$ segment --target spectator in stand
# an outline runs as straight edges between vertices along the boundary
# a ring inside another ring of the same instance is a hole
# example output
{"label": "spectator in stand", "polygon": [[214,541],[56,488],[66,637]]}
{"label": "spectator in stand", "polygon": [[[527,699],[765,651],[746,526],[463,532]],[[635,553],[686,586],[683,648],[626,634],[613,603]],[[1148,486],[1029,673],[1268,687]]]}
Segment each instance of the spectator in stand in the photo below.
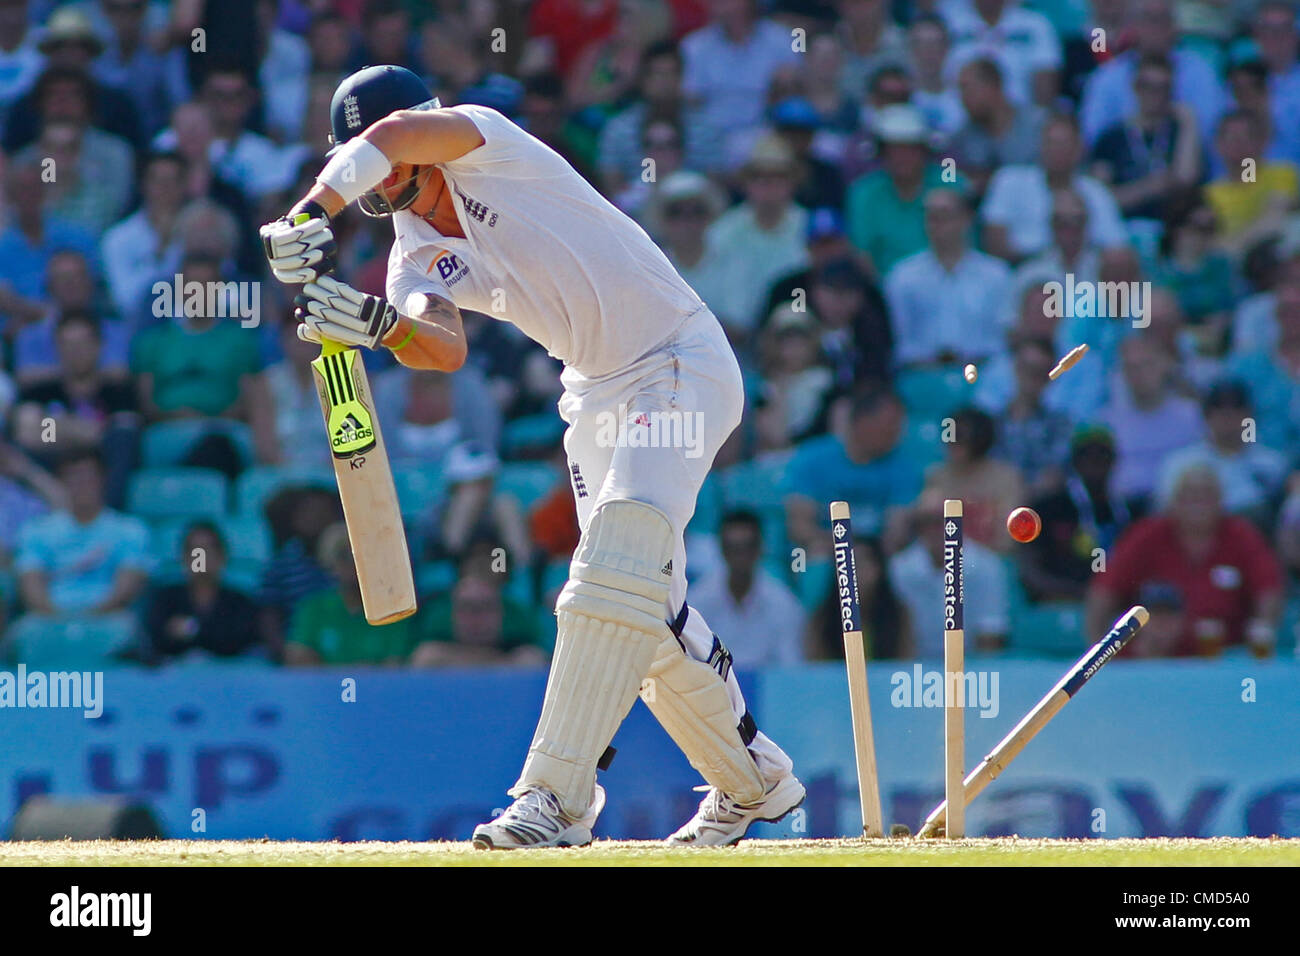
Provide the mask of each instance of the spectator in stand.
{"label": "spectator in stand", "polygon": [[350,72],[354,63],[360,60],[354,51],[356,39],[346,20],[332,9],[327,8],[313,16],[306,37],[309,49],[310,66],[314,75],[325,76],[336,83]]}
{"label": "spectator in stand", "polygon": [[1094,144],[1102,132],[1137,111],[1134,78],[1142,57],[1154,55],[1167,58],[1173,67],[1173,100],[1191,108],[1197,116],[1197,129],[1207,131],[1215,129],[1226,107],[1227,95],[1213,67],[1197,52],[1175,48],[1178,38],[1175,26],[1171,0],[1136,0],[1129,7],[1128,25],[1132,28],[1132,46],[1098,68],[1086,81],[1079,112],[1082,135],[1089,144]]}
{"label": "spectator in stand", "polygon": [[[672,41],[662,41],[649,47],[641,58],[636,95],[628,106],[610,118],[601,129],[596,166],[605,195],[614,195],[629,182],[641,179],[645,154],[638,146],[642,142],[644,129],[651,120],[674,119],[683,134],[684,165],[688,169],[701,172],[712,169],[719,158],[708,128],[697,108],[687,102],[682,91],[682,64],[680,51]],[[659,175],[661,182],[667,175]]]}
{"label": "spectator in stand", "polygon": [[[138,386],[139,406],[147,422],[183,419],[221,418],[245,422],[251,430],[259,462],[274,462],[279,456],[268,392],[257,341],[235,318],[219,318],[195,298],[185,297],[181,315],[141,332],[132,342],[131,366]],[[181,266],[185,284],[197,283],[206,290],[222,281],[220,262],[204,253],[188,254]]]}
{"label": "spectator in stand", "polygon": [[499,575],[470,575],[461,577],[453,588],[449,603],[440,602],[429,607],[419,619],[418,634],[421,639],[411,656],[411,666],[419,668],[455,668],[490,667],[543,668],[549,658],[535,627],[524,630],[535,617],[522,607],[513,612],[504,596]]}
{"label": "spectator in stand", "polygon": [[37,30],[28,17],[29,0],[5,0],[0,6],[0,109],[8,110],[13,102],[31,87],[42,69],[44,58],[38,51],[36,38]]}
{"label": "spectator in stand", "polygon": [[1160,244],[1160,259],[1154,270],[1153,281],[1175,293],[1201,351],[1211,354],[1222,354],[1226,348],[1238,283],[1230,258],[1219,249],[1213,240],[1217,230],[1217,216],[1200,191],[1190,191],[1166,206],[1167,217]]}
{"label": "spectator in stand", "polygon": [[1015,104],[1006,96],[1001,66],[992,58],[980,57],[967,62],[958,73],[958,84],[965,121],[949,142],[948,148],[963,172],[970,180],[977,195],[982,195],[993,172],[1004,165],[1037,163],[1039,156],[1042,129],[1048,112],[1040,106]]}
{"label": "spectator in stand", "polygon": [[65,511],[68,506],[68,496],[65,488],[51,473],[37,464],[16,446],[0,438],[0,566],[11,571],[22,529],[28,524],[52,511]]}
{"label": "spectator in stand", "polygon": [[104,502],[104,467],[100,456],[92,451],[73,452],[60,463],[57,474],[68,495],[69,510],[54,512],[29,522],[21,531],[16,566],[20,595],[27,612],[40,615],[129,615],[146,582],[149,568],[147,527],[137,518],[109,509]]}
{"label": "spectator in stand", "polygon": [[113,302],[119,315],[131,319],[147,313],[147,300],[154,282],[158,280],[170,280],[179,269],[182,253],[177,227],[180,212],[187,198],[185,188],[187,170],[185,160],[177,153],[152,153],[144,160],[141,176],[142,203],[138,210],[108,230],[101,242],[101,254]]}
{"label": "spectator in stand", "polygon": [[904,510],[921,492],[927,462],[904,444],[906,413],[899,397],[887,387],[873,384],[860,388],[848,402],[848,413],[842,428],[799,444],[789,463],[783,485],[787,538],[791,545],[801,547],[810,555],[828,554],[826,501],[847,500],[853,511],[855,527],[870,535],[897,529]]}
{"label": "spectator in stand", "polygon": [[91,231],[83,224],[65,219],[48,206],[41,164],[35,158],[10,162],[6,174],[5,190],[9,203],[6,228],[0,234],[0,315],[4,316],[3,334],[11,340],[27,324],[42,320],[48,314],[48,301],[53,292],[47,285],[46,279],[54,255],[64,251],[80,252],[89,262],[95,263],[95,240]]}
{"label": "spectator in stand", "polygon": [[336,587],[328,571],[318,560],[318,548],[325,530],[343,519],[341,505],[335,490],[331,486],[291,485],[281,489],[266,502],[264,511],[273,541],[273,555],[262,570],[257,601],[260,609],[258,625],[263,641],[277,659],[283,656],[286,633],[295,608],[309,595]]}
{"label": "spectator in stand", "polygon": [[838,166],[816,156],[813,148],[816,136],[821,126],[821,120],[813,105],[803,98],[786,98],[772,107],[769,117],[772,128],[790,148],[796,159],[797,168],[795,201],[807,209],[826,208],[840,210],[844,205],[845,185]]}
{"label": "spectator in stand", "polygon": [[1274,157],[1300,165],[1300,131],[1296,127],[1295,118],[1300,112],[1300,62],[1295,7],[1287,0],[1265,0],[1256,6],[1251,31],[1260,61],[1265,68],[1267,100],[1275,136],[1271,143]]}
{"label": "spectator in stand", "polygon": [[530,76],[525,84],[517,123],[523,128],[557,152],[586,179],[593,184],[598,182],[592,167],[595,156],[584,155],[572,131],[561,79],[551,72]]}
{"label": "spectator in stand", "polygon": [[1146,336],[1134,335],[1124,340],[1120,348],[1122,378],[1120,387],[1100,413],[1099,420],[1116,436],[1118,456],[1113,488],[1117,494],[1138,509],[1143,509],[1156,489],[1160,470],[1170,453],[1203,439],[1205,428],[1200,409],[1195,401],[1177,396],[1172,387],[1175,366],[1174,357]]}
{"label": "spectator in stand", "polygon": [[[1258,58],[1233,59],[1227,69],[1227,83],[1231,91],[1234,110],[1250,114],[1254,119],[1260,132],[1261,141],[1267,144],[1263,158],[1286,161],[1295,166],[1296,160],[1279,148],[1279,131],[1274,122],[1271,102],[1267,67]],[[1214,163],[1211,171],[1216,175],[1223,174],[1221,158],[1213,157]]]}
{"label": "spectator in stand", "polygon": [[1126,217],[1163,219],[1170,200],[1200,182],[1202,146],[1194,115],[1190,107],[1172,101],[1173,70],[1169,60],[1149,55],[1140,61],[1134,76],[1136,112],[1104,130],[1091,151],[1091,172],[1096,179],[1111,188],[1116,201]]}
{"label": "spectator in stand", "polygon": [[1006,89],[1011,99],[1018,104],[1050,105],[1059,94],[1062,53],[1060,41],[1050,22],[1040,13],[1024,8],[1013,0],[974,0],[968,5],[953,4],[946,8],[953,48],[948,61],[949,69],[956,69],[976,58],[995,58],[1006,80]]}
{"label": "spectator in stand", "polygon": [[[915,638],[908,609],[891,580],[888,562],[879,538],[862,536],[855,533],[853,547],[857,580],[862,636],[867,657],[872,660],[906,659],[916,655]],[[838,585],[832,580],[823,599],[810,616],[805,634],[805,656],[811,660],[840,660],[844,659],[843,623]]]}
{"label": "spectator in stand", "polygon": [[188,97],[185,56],[176,48],[159,50],[155,37],[150,35],[147,22],[147,0],[100,0],[98,5],[108,29],[106,48],[91,67],[92,75],[105,86],[126,92],[131,97],[145,137],[151,137],[166,124],[173,105]]}
{"label": "spectator in stand", "polygon": [[760,319],[759,313],[771,285],[789,270],[804,265],[808,259],[805,246],[808,212],[794,202],[796,159],[789,147],[779,137],[769,136],[757,141],[742,171],[745,201],[719,216],[707,230],[706,244],[717,253],[722,282],[708,303],[735,343],[745,343]]}
{"label": "spectator in stand", "polygon": [[1130,514],[1123,500],[1109,491],[1115,459],[1115,441],[1109,431],[1094,425],[1077,428],[1071,438],[1069,470],[1060,486],[1029,501],[1042,520],[1042,530],[1035,540],[1016,550],[1020,579],[1031,602],[1081,601],[1099,567],[1097,560],[1109,552],[1121,531],[1128,525]]}
{"label": "spectator in stand", "polygon": [[756,0],[709,0],[710,20],[708,25],[688,35],[680,44],[684,65],[683,88],[688,98],[700,106],[704,122],[723,138],[722,155],[730,157],[738,155],[730,140],[737,137],[743,138],[762,124],[768,89],[774,75],[782,66],[797,66],[802,55],[794,51],[789,30],[761,16]]}
{"label": "spectator in stand", "polygon": [[[830,263],[848,260],[856,261],[862,258],[849,241],[842,216],[837,210],[829,208],[810,209],[805,245],[809,260],[805,266],[791,271],[772,285],[764,311],[765,317],[780,303],[795,300],[806,301],[814,274]],[[858,266],[859,273],[863,271],[863,265]],[[880,308],[885,308],[881,299]]]}
{"label": "spectator in stand", "polygon": [[349,665],[400,666],[407,663],[415,646],[414,628],[410,617],[377,627],[366,622],[357,574],[345,523],[334,523],[321,533],[318,548],[318,562],[332,577],[332,585],[305,597],[293,610],[292,623],[284,650],[284,661],[287,666],[300,667]]}
{"label": "spectator in stand", "polygon": [[[531,60],[541,68],[552,70],[563,77],[568,76],[588,47],[608,38],[615,32],[620,16],[619,4],[613,0],[539,0],[529,10],[528,33],[530,45],[535,48]],[[367,62],[387,62],[372,60]]]}
{"label": "spectator in stand", "polygon": [[1225,115],[1218,128],[1215,144],[1225,172],[1205,187],[1206,196],[1216,214],[1220,230],[1218,238],[1221,245],[1235,256],[1243,256],[1258,242],[1280,233],[1286,220],[1294,210],[1300,197],[1300,177],[1296,166],[1289,162],[1265,160],[1262,131],[1256,118],[1251,114],[1238,110]]}
{"label": "spectator in stand", "polygon": [[843,51],[842,86],[845,95],[856,101],[861,98],[869,80],[882,65],[901,66],[906,63],[908,52],[906,33],[892,20],[890,6],[886,0],[835,0],[839,17],[835,27],[835,33]]}
{"label": "spectator in stand", "polygon": [[1245,382],[1225,378],[1215,383],[1206,394],[1203,406],[1207,432],[1204,440],[1169,454],[1161,471],[1158,500],[1162,508],[1168,508],[1177,476],[1192,464],[1207,464],[1215,470],[1221,490],[1223,511],[1250,519],[1263,530],[1269,528],[1281,500],[1289,470],[1287,456],[1259,441],[1249,389]]}
{"label": "spectator in stand", "polygon": [[134,389],[129,382],[105,377],[101,370],[102,340],[100,326],[91,312],[68,312],[57,321],[56,342],[59,365],[56,378],[24,387],[19,394],[13,422],[14,439],[25,451],[48,467],[54,463],[57,455],[92,451],[102,454],[106,468],[105,499],[118,508],[124,503],[128,476],[136,464],[139,422]]}
{"label": "spectator in stand", "polygon": [[1079,193],[1069,188],[1053,191],[1050,224],[1052,244],[1036,256],[1020,264],[1013,274],[1013,299],[1009,304],[1013,309],[1031,287],[1041,287],[1052,281],[1063,283],[1068,275],[1072,275],[1075,284],[1096,282],[1100,272],[1100,252],[1088,239],[1088,206]]}
{"label": "spectator in stand", "polygon": [[120,139],[132,147],[143,145],[145,132],[133,101],[123,90],[99,81],[91,76],[92,64],[104,49],[104,43],[95,32],[84,12],[70,5],[55,12],[50,18],[37,48],[45,57],[41,77],[13,103],[5,119],[2,143],[5,152],[12,154],[34,143],[37,139],[46,116],[45,98],[47,85],[57,76],[61,82],[74,78],[84,86],[86,124]]}
{"label": "spectator in stand", "polygon": [[720,545],[725,568],[691,585],[691,603],[708,619],[717,639],[730,653],[735,664],[745,670],[763,666],[796,664],[803,659],[802,641],[805,624],[805,613],[794,593],[761,564],[764,546],[760,517],[753,512],[741,510],[724,514],[719,527]]}
{"label": "spectator in stand", "polygon": [[[154,139],[153,150],[160,152],[176,152],[185,160],[186,168],[184,192],[187,200],[209,198],[222,205],[240,222],[251,222],[250,202],[241,185],[220,169],[212,157],[223,157],[223,149],[217,145],[211,110],[203,101],[191,101],[180,105],[173,111],[170,128]],[[256,232],[250,225],[249,232]],[[258,258],[262,254],[258,246]]]}
{"label": "spectator in stand", "polygon": [[808,299],[821,332],[821,349],[833,374],[834,384],[839,391],[847,393],[856,383],[884,382],[890,379],[894,368],[892,331],[884,295],[851,255],[826,261],[811,274],[808,289]]}
{"label": "spectator in stand", "polygon": [[895,361],[901,367],[979,360],[999,350],[1003,329],[1003,302],[1010,289],[1010,271],[1004,262],[971,248],[969,241],[972,219],[968,200],[956,189],[935,189],[923,198],[927,248],[898,262],[885,276],[885,293],[892,323]]}
{"label": "spectator in stand", "polygon": [[[272,139],[280,143],[293,143],[299,140],[308,111],[309,77],[311,71],[310,48],[302,37],[277,25],[281,4],[280,0],[257,0],[255,7],[259,27],[257,35],[262,45],[258,75],[264,127]],[[388,49],[378,49],[370,62],[385,63],[407,63],[393,58]],[[409,33],[403,31],[399,44],[410,45]],[[380,30],[371,28],[366,36],[372,40]],[[371,12],[379,6],[373,2],[367,5],[367,13]],[[399,29],[407,25],[398,23]]]}
{"label": "spectator in stand", "polygon": [[304,423],[310,421],[313,414],[319,414],[320,404],[314,377],[310,363],[321,353],[317,344],[300,340],[297,335],[298,320],[290,313],[285,315],[279,323],[278,336],[281,358],[265,369],[265,377],[274,416],[274,426],[279,446],[282,452],[281,464],[329,467],[331,460],[327,443],[302,440]]}
{"label": "spectator in stand", "polygon": [[969,405],[952,413],[954,440],[945,444],[946,460],[931,467],[926,475],[925,490],[941,493],[948,498],[961,498],[964,504],[966,538],[997,552],[1008,552],[1015,543],[1005,532],[1005,520],[1010,511],[1022,504],[1026,497],[1023,479],[1014,466],[991,456],[998,435],[993,417]]}
{"label": "spectator in stand", "polygon": [[987,409],[998,421],[997,436],[991,456],[1015,467],[1023,480],[1030,495],[1042,495],[1060,486],[1064,478],[1073,426],[1067,414],[1044,405],[1043,396],[1049,381],[1048,374],[1056,363],[1056,353],[1051,340],[1026,336],[1012,336],[1012,360],[1015,378],[1015,391],[1005,408]]}
{"label": "spectator in stand", "polygon": [[647,212],[647,232],[658,237],[669,260],[686,281],[717,314],[728,294],[728,271],[730,264],[711,237],[709,230],[727,208],[726,198],[721,189],[703,175],[694,172],[682,171],[665,178],[656,194],[654,206]]}
{"label": "spectator in stand", "polygon": [[[198,95],[200,101],[209,111],[214,139],[211,151],[215,173],[222,179],[237,186],[241,192],[255,201],[288,188],[297,170],[292,164],[284,162],[281,148],[266,137],[253,131],[249,124],[258,101],[258,89],[248,73],[234,62],[218,62],[209,66]],[[161,147],[170,148],[165,139]]]}
{"label": "spectator in stand", "polygon": [[941,17],[933,14],[921,14],[912,20],[908,28],[909,63],[915,79],[915,88],[911,101],[921,112],[928,128],[934,131],[938,140],[948,143],[966,121],[968,108],[964,105],[965,97],[948,78],[944,67],[950,48],[947,26]]}
{"label": "spectator in stand", "polygon": [[1122,535],[1109,557],[1106,573],[1094,576],[1088,595],[1085,634],[1103,633],[1113,619],[1136,600],[1141,587],[1158,582],[1176,589],[1186,610],[1186,622],[1174,655],[1218,656],[1224,647],[1247,645],[1260,657],[1273,654],[1282,607],[1282,579],[1280,566],[1266,539],[1246,519],[1223,513],[1220,487],[1213,466],[1192,463],[1176,477],[1168,510],[1136,523]]}
{"label": "spectator in stand", "polygon": [[848,188],[845,210],[849,235],[855,246],[867,254],[877,275],[886,275],[900,260],[925,249],[924,200],[931,190],[950,188],[939,165],[933,162],[928,144],[929,132],[919,111],[909,105],[888,106],[877,115],[874,132],[880,148],[881,168],[854,181]]}
{"label": "spectator in stand", "polygon": [[801,75],[803,96],[813,107],[819,119],[821,128],[814,141],[814,150],[820,157],[837,163],[842,161],[850,136],[859,129],[860,123],[858,104],[862,93],[858,89],[850,95],[845,92],[840,81],[843,69],[842,51],[833,33],[811,33]]}
{"label": "spectator in stand", "polygon": [[641,146],[646,162],[642,176],[629,181],[628,185],[613,197],[614,204],[645,227],[649,221],[649,211],[653,205],[654,196],[663,180],[682,169],[683,161],[683,130],[674,120],[664,118],[652,120],[643,126]]}
{"label": "spectator in stand", "polygon": [[395,463],[422,465],[438,463],[458,442],[472,440],[481,449],[494,455],[499,447],[502,427],[501,412],[482,373],[473,366],[456,374],[426,371],[417,374],[404,367],[395,367],[375,376],[373,383],[375,401],[385,425],[385,439],[390,460]]}
{"label": "spectator in stand", "polygon": [[1089,211],[1089,242],[1103,248],[1127,243],[1128,237],[1118,206],[1105,185],[1078,171],[1083,149],[1075,119],[1068,114],[1053,114],[1043,126],[1039,165],[1008,165],[998,170],[991,179],[981,211],[983,226],[983,247],[990,253],[1013,262],[1020,262],[1036,255],[1048,247],[1050,240],[1050,217],[1054,193],[1061,189],[1072,189],[1084,199]]}
{"label": "spectator in stand", "polygon": [[441,476],[447,487],[446,503],[435,515],[435,536],[431,549],[435,557],[459,557],[486,535],[503,540],[514,560],[524,567],[531,566],[534,558],[527,517],[515,495],[499,492],[495,483],[501,465],[495,455],[470,440],[453,446],[444,459]]}
{"label": "spectator in stand", "polygon": [[20,388],[55,378],[59,375],[60,361],[56,343],[57,324],[62,316],[75,312],[99,315],[98,324],[103,339],[98,370],[107,378],[124,379],[128,376],[128,362],[130,331],[123,322],[103,316],[91,264],[81,252],[69,249],[50,256],[45,282],[47,307],[41,319],[24,325],[14,337],[12,354],[15,380]]}
{"label": "spectator in stand", "polygon": [[40,161],[46,173],[53,171],[53,176],[43,176],[42,189],[49,208],[67,220],[75,222],[98,235],[125,212],[132,193],[134,174],[134,154],[128,141],[89,125],[91,92],[88,78],[80,71],[49,69],[41,78],[36,91],[41,119],[39,139],[17,152],[19,160]]}
{"label": "spectator in stand", "polygon": [[[913,543],[891,557],[888,564],[889,575],[908,612],[916,639],[916,654],[924,660],[942,657],[943,567],[944,548],[943,493],[931,489],[921,496],[912,512]],[[996,555],[968,536],[964,544],[965,628],[967,647],[982,652],[998,651],[1005,646],[1009,630],[1008,583],[1006,567]]]}
{"label": "spectator in stand", "polygon": [[813,315],[806,310],[796,310],[790,302],[777,306],[765,325],[759,344],[764,364],[761,398],[755,415],[761,450],[787,449],[794,443],[825,432],[828,406],[834,387],[834,375],[822,358],[819,347],[819,333]]}
{"label": "spectator in stand", "polygon": [[183,577],[182,583],[156,587],[149,596],[144,628],[148,643],[146,658],[154,662],[237,657],[259,650],[258,608],[248,596],[224,583],[227,554],[226,542],[217,526],[205,520],[190,525],[184,533],[178,557]]}
{"label": "spectator in stand", "polygon": [[1227,363],[1229,375],[1242,381],[1250,383],[1259,438],[1266,446],[1290,451],[1300,446],[1300,405],[1294,397],[1300,393],[1300,281],[1288,280],[1277,288],[1275,318],[1278,331],[1275,341],[1259,344],[1234,354]]}

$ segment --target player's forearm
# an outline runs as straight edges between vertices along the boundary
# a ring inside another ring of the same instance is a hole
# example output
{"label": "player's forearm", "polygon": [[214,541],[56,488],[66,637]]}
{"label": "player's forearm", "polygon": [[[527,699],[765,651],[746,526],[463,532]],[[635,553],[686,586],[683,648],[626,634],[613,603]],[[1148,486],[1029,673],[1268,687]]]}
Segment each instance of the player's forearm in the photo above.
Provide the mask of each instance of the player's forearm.
{"label": "player's forearm", "polygon": [[[323,178],[329,179],[333,163],[352,161],[354,173],[365,164],[349,160],[346,151],[358,148],[353,145],[358,139],[376,148],[391,167],[401,163],[423,166],[452,161],[483,144],[484,139],[472,122],[467,117],[447,111],[408,111],[399,111],[372,125],[344,148],[345,152],[340,154],[326,167]],[[316,202],[331,219],[343,210],[348,201],[337,190],[318,181],[303,198],[299,206],[307,202]],[[377,186],[383,177],[379,177],[376,181],[356,183],[363,191]]]}
{"label": "player's forearm", "polygon": [[467,344],[462,319],[456,306],[444,299],[426,295],[422,304],[417,303],[414,316],[403,314],[382,343],[391,350],[400,363],[410,368],[451,372],[463,366],[467,356]]}

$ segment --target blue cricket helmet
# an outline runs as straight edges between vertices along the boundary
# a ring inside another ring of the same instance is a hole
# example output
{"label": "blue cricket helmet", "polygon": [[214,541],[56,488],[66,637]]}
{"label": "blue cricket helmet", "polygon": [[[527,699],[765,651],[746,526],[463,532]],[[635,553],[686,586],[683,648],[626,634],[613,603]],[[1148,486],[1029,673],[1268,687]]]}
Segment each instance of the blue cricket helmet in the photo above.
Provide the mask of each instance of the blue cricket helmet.
{"label": "blue cricket helmet", "polygon": [[[440,104],[420,78],[408,69],[392,65],[367,66],[345,78],[336,89],[330,105],[331,135],[331,153],[376,122],[398,110],[439,108]],[[374,217],[385,217],[410,205],[419,193],[418,176],[413,176],[404,183],[397,199],[391,202],[381,190],[375,190],[362,196],[359,202],[363,212]]]}

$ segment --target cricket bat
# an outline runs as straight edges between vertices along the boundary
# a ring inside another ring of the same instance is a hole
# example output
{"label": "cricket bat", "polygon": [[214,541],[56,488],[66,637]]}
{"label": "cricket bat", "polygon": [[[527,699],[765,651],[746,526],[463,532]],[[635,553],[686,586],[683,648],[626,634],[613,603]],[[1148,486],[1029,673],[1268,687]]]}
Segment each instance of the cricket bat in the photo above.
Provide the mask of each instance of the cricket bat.
{"label": "cricket bat", "polygon": [[396,490],[366,372],[358,350],[325,339],[320,356],[311,362],[331,449],[336,480],[346,522],[367,622],[374,625],[390,623],[414,614],[417,604],[413,575]]}

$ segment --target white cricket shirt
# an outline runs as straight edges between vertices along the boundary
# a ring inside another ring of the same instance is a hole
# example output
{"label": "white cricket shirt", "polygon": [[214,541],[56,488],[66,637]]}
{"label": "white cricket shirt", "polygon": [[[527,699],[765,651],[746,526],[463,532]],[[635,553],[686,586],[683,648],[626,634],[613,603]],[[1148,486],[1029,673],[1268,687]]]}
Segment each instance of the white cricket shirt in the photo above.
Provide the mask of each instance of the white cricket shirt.
{"label": "white cricket shirt", "polygon": [[606,200],[551,149],[493,109],[472,104],[450,108],[473,121],[486,142],[461,158],[439,165],[455,200],[457,217],[467,238],[444,236],[421,217],[405,209],[393,215],[396,238],[388,261],[387,296],[399,311],[409,314],[408,297],[416,293],[434,294],[458,306],[510,322],[582,376],[595,379],[623,369],[665,341],[687,318],[705,306],[643,229]]}

